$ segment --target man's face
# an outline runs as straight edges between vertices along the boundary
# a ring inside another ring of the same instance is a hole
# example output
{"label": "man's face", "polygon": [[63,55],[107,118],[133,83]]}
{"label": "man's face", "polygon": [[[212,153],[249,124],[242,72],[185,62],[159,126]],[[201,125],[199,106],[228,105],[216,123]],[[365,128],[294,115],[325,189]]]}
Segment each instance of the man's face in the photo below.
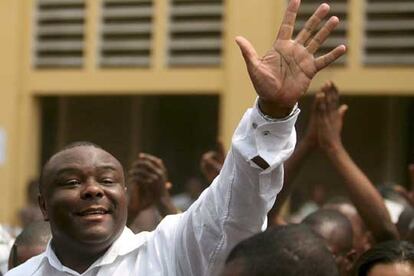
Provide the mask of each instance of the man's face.
{"label": "man's face", "polygon": [[105,151],[91,146],[78,146],[61,152],[54,156],[45,166],[42,190],[42,194],[39,200],[44,217],[50,221],[54,241],[75,244],[81,246],[93,246],[104,249],[110,246],[121,233],[126,223],[127,213],[126,197],[122,165],[111,155]]}

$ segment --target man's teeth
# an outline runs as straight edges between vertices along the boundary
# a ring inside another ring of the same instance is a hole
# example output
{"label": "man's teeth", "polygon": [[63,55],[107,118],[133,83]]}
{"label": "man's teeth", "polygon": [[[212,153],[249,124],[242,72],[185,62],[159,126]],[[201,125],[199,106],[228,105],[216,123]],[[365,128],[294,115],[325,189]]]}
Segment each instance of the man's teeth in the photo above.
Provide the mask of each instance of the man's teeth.
{"label": "man's teeth", "polygon": [[92,211],[87,211],[82,213],[82,215],[87,215],[102,214],[106,214],[106,211],[102,210],[94,210]]}

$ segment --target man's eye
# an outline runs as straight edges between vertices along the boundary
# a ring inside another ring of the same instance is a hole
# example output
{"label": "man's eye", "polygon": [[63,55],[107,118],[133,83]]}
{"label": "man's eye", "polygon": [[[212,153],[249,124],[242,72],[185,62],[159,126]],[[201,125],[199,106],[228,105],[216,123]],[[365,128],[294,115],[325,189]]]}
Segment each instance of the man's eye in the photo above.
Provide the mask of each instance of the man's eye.
{"label": "man's eye", "polygon": [[101,183],[108,185],[110,185],[116,182],[111,178],[103,178],[101,181]]}
{"label": "man's eye", "polygon": [[69,179],[71,180],[64,181],[64,185],[71,186],[79,185],[80,183],[80,181],[76,179]]}

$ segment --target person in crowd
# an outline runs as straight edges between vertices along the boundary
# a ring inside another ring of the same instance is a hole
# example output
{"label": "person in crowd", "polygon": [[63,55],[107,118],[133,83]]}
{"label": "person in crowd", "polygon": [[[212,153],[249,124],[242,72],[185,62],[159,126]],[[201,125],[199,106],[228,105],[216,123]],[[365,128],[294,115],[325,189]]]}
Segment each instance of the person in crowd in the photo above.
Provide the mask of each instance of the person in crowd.
{"label": "person in crowd", "polygon": [[405,240],[414,243],[414,208],[410,206],[410,207],[405,208],[403,212],[402,212],[396,225],[400,235],[401,239],[401,240]]}
{"label": "person in crowd", "polygon": [[373,241],[372,235],[367,229],[365,224],[358,211],[352,203],[348,198],[338,196],[331,199],[322,207],[325,209],[332,210],[336,210],[343,214],[351,222],[353,233],[353,248],[355,251],[355,259],[370,248],[372,247]]}
{"label": "person in crowd", "polygon": [[381,196],[375,187],[355,163],[349,155],[342,143],[341,134],[345,112],[349,108],[345,105],[339,105],[339,96],[337,88],[329,81],[321,88],[321,92],[316,94],[307,133],[304,138],[298,145],[290,159],[285,164],[285,184],[271,213],[270,222],[278,221],[277,217],[279,216],[281,207],[287,199],[295,185],[293,181],[304,161],[311,151],[317,146],[325,155],[341,177],[345,188],[350,199],[358,211],[359,214],[377,242],[393,239],[398,239],[398,233],[395,226],[392,222],[383,200]]}
{"label": "person in crowd", "polygon": [[414,245],[406,241],[388,241],[376,245],[361,256],[357,262],[355,270],[355,276],[410,276],[414,275]]}
{"label": "person in crowd", "polygon": [[153,231],[163,218],[168,215],[178,213],[175,207],[170,196],[169,191],[172,185],[168,180],[168,175],[167,170],[162,160],[155,156],[141,152],[133,163],[128,172],[128,194],[129,198],[128,207],[128,220],[127,224],[134,233],[138,233],[142,231]]}
{"label": "person in crowd", "polygon": [[278,275],[301,276],[332,276],[339,275],[333,256],[326,246],[322,238],[312,231],[308,226],[292,224],[284,226],[278,226],[274,228],[270,228],[266,231],[249,238],[239,243],[230,253],[226,260],[226,263],[221,276],[273,276]]}
{"label": "person in crowd", "polygon": [[19,216],[21,223],[22,228],[24,228],[30,224],[36,221],[40,221],[43,220],[42,214],[38,204],[37,195],[38,197],[38,186],[39,184],[37,179],[29,181],[29,182],[27,186],[26,195],[26,205],[20,210],[19,215]]}
{"label": "person in crowd", "polygon": [[47,244],[50,240],[51,236],[50,226],[48,222],[42,221],[35,221],[25,227],[21,233],[17,236],[11,250],[8,263],[9,269],[11,269],[23,263],[32,257],[40,254],[45,251]]}
{"label": "person in crowd", "polygon": [[125,179],[122,166],[116,158],[98,146],[88,143],[79,143],[70,145],[53,155],[43,167],[40,182],[40,206],[45,219],[51,223],[52,239],[46,251],[8,272],[7,276],[26,275],[218,275],[229,252],[238,242],[259,232],[282,184],[283,178],[283,163],[293,151],[296,139],[294,124],[299,112],[297,102],[307,90],[314,76],[345,53],[346,47],[341,45],[324,55],[315,58],[315,53],[339,22],[338,18],[333,16],[325,22],[319,31],[314,31],[328,14],[329,5],[321,4],[296,37],[292,38],[296,15],[300,5],[300,0],[290,0],[276,39],[264,57],[258,55],[250,42],[242,37],[237,37],[236,41],[244,58],[250,78],[258,96],[255,106],[246,112],[233,136],[232,145],[219,175],[194,204],[184,213],[165,217],[154,232],[142,232],[136,235],[129,229],[125,227],[127,219],[127,203]]}
{"label": "person in crowd", "polygon": [[353,249],[353,232],[351,223],[345,216],[338,211],[335,210],[319,209],[305,218],[301,223],[308,226],[324,239],[329,249],[334,256],[340,275],[348,275],[352,270],[354,261],[355,253]]}

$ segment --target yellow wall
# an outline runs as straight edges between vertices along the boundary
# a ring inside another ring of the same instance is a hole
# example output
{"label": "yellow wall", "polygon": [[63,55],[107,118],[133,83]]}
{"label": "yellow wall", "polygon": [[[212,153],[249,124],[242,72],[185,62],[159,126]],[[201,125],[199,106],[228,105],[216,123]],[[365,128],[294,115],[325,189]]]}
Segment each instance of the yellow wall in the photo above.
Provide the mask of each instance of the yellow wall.
{"label": "yellow wall", "polygon": [[[28,179],[36,175],[39,165],[38,161],[40,120],[38,111],[37,96],[49,95],[100,94],[160,94],[199,94],[212,93],[221,95],[221,136],[224,141],[229,142],[233,130],[244,110],[252,104],[255,96],[238,49],[234,41],[235,35],[244,35],[254,44],[260,53],[264,53],[276,34],[276,26],[280,23],[285,1],[277,0],[225,0],[224,57],[222,68],[170,69],[165,66],[165,53],[168,0],[154,0],[155,8],[155,30],[152,50],[152,67],[148,69],[96,69],[96,55],[100,0],[87,0],[86,41],[86,60],[84,68],[77,70],[34,70],[30,64],[32,45],[34,0],[1,0],[0,5],[0,54],[1,58],[0,75],[1,98],[0,105],[0,127],[4,128],[7,134],[7,163],[0,166],[2,192],[0,196],[0,222],[15,222],[14,217],[17,208],[24,203],[24,187]],[[326,79],[334,80],[344,94],[365,94],[372,95],[389,94],[414,95],[413,67],[366,68],[361,63],[361,57],[363,10],[363,1],[351,0],[349,8],[349,31],[348,36],[350,49],[347,66],[328,70],[318,76],[312,85],[311,90],[315,90]]]}

